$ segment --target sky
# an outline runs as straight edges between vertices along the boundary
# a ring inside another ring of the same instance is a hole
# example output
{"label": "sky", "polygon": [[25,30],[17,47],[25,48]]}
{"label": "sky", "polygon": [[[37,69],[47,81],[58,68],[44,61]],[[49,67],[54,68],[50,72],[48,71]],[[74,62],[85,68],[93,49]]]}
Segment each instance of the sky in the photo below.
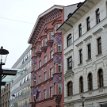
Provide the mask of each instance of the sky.
{"label": "sky", "polygon": [[56,4],[57,5],[63,5],[65,6],[73,4],[84,1],[85,0],[0,0],[0,47],[3,46],[3,48],[8,50],[9,51],[9,55],[7,56],[7,60],[5,66],[5,68],[11,68],[13,65],[23,53],[29,45],[28,42],[28,40],[32,31],[33,27],[36,22],[38,15],[39,15],[52,6]]}

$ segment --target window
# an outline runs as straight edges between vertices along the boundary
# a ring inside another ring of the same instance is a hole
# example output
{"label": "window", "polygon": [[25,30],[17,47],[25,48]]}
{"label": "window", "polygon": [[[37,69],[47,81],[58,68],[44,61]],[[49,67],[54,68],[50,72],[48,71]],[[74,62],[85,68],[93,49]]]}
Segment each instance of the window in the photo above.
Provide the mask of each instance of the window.
{"label": "window", "polygon": [[87,46],[88,56],[88,60],[92,59],[91,58],[91,44],[88,44]]}
{"label": "window", "polygon": [[58,50],[56,51],[61,52],[62,52],[62,46],[60,45],[57,46]]}
{"label": "window", "polygon": [[68,59],[67,57],[67,66],[68,70],[71,69],[72,69],[72,57],[71,55]]}
{"label": "window", "polygon": [[47,42],[47,38],[44,38],[42,41],[42,46],[47,46],[47,44],[46,44]]}
{"label": "window", "polygon": [[62,72],[62,67],[59,63],[58,68],[58,72]]}
{"label": "window", "polygon": [[80,93],[84,92],[83,91],[83,78],[82,75],[79,79],[79,83]]}
{"label": "window", "polygon": [[67,83],[67,96],[72,96],[73,94],[73,83],[71,81]]}
{"label": "window", "polygon": [[39,75],[38,84],[41,83],[41,75]]}
{"label": "window", "polygon": [[79,32],[79,37],[83,36],[82,35],[82,24],[79,24],[78,28]]}
{"label": "window", "polygon": [[48,98],[47,97],[47,90],[45,88],[44,93],[44,99]]}
{"label": "window", "polygon": [[53,77],[54,71],[53,67],[51,68],[50,69],[50,77]]}
{"label": "window", "polygon": [[44,41],[44,46],[47,46],[47,38],[45,38]]}
{"label": "window", "polygon": [[87,17],[86,21],[87,25],[87,31],[90,30],[90,17]]}
{"label": "window", "polygon": [[50,32],[50,39],[53,40],[54,38],[54,32]]}
{"label": "window", "polygon": [[44,79],[46,82],[47,78],[47,72],[44,72]]}
{"label": "window", "polygon": [[97,38],[97,47],[98,55],[102,53],[102,46],[101,41],[101,37]]}
{"label": "window", "polygon": [[54,96],[53,95],[54,88],[51,86],[50,89],[50,97]]}
{"label": "window", "polygon": [[88,76],[88,89],[90,92],[93,88],[93,84],[92,77],[92,73],[89,73]]}
{"label": "window", "polygon": [[69,47],[71,45],[72,41],[72,35],[70,33],[67,37],[67,47]]}
{"label": "window", "polygon": [[96,23],[97,25],[100,21],[100,16],[99,7],[96,11]]}
{"label": "window", "polygon": [[83,61],[82,50],[81,48],[79,51],[79,64],[82,64]]}
{"label": "window", "polygon": [[44,64],[47,63],[47,56],[48,55],[44,56]]}
{"label": "window", "polygon": [[41,59],[39,62],[39,69],[41,66]]}
{"label": "window", "polygon": [[100,69],[98,71],[98,88],[102,88],[104,86],[103,81],[103,71],[104,70]]}
{"label": "window", "polygon": [[54,58],[53,57],[53,50],[51,50],[50,53],[50,59]]}

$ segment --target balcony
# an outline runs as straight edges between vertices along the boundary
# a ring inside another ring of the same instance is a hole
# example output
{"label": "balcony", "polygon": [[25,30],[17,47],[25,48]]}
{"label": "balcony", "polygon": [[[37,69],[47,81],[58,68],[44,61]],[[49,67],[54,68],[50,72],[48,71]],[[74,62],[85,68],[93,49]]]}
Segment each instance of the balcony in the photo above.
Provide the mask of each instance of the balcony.
{"label": "balcony", "polygon": [[36,56],[40,57],[42,53],[40,50],[36,52]]}
{"label": "balcony", "polygon": [[48,40],[47,42],[47,46],[48,46],[52,47],[54,40]]}
{"label": "balcony", "polygon": [[40,37],[42,39],[47,38],[47,34],[46,36],[45,34]]}
{"label": "balcony", "polygon": [[60,52],[55,52],[53,55],[53,59],[54,63],[59,64],[63,63],[62,62],[62,53]]}
{"label": "balcony", "polygon": [[53,82],[56,83],[61,83],[62,79],[62,73],[54,73],[53,76]]}
{"label": "balcony", "polygon": [[61,32],[57,32],[56,34],[55,32],[55,42],[57,45],[61,45],[62,43],[62,33]]}
{"label": "balcony", "polygon": [[58,95],[53,95],[55,101],[58,107],[60,106],[60,104],[62,96],[61,94],[56,94]]}
{"label": "balcony", "polygon": [[46,52],[48,46],[42,46],[41,49],[43,52]]}
{"label": "balcony", "polygon": [[70,77],[74,76],[74,71],[73,73],[72,69],[68,69],[70,70],[67,70],[64,76],[65,78],[66,79]]}

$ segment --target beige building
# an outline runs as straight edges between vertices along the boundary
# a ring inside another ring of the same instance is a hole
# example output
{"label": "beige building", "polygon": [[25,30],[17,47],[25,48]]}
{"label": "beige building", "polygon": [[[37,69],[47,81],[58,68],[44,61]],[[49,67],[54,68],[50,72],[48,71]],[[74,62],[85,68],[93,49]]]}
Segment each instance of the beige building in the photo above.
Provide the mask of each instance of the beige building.
{"label": "beige building", "polygon": [[64,46],[64,103],[65,107],[107,107],[107,0],[86,0],[84,3],[80,4],[78,9],[62,24],[59,29],[62,30],[63,34]]}
{"label": "beige building", "polygon": [[10,107],[30,107],[30,103],[31,91],[31,86],[30,88],[31,84],[31,46],[28,46],[28,47],[23,53],[13,66],[12,68],[17,69],[19,69],[16,76],[14,78],[12,82],[11,81],[10,92]]}

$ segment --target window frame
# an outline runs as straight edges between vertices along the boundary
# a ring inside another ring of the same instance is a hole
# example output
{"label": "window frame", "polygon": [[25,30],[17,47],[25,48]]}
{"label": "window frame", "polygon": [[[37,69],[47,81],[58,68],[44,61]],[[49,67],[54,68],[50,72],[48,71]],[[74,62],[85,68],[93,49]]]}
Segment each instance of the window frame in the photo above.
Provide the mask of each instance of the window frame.
{"label": "window frame", "polygon": [[100,54],[102,54],[102,46],[101,37],[98,37],[97,40],[97,52],[98,56]]}
{"label": "window frame", "polygon": [[79,64],[82,64],[83,62],[83,58],[82,49],[83,48],[79,49]]}
{"label": "window frame", "polygon": [[67,96],[72,96],[73,94],[73,82],[71,81],[70,80],[67,84]]}
{"label": "window frame", "polygon": [[90,60],[91,58],[91,43],[87,44],[87,59]]}
{"label": "window frame", "polygon": [[67,47],[69,47],[72,43],[72,34],[70,34],[72,33],[68,34],[67,39]]}
{"label": "window frame", "polygon": [[88,81],[88,91],[92,91],[93,89],[93,78],[92,73],[89,73],[87,77]]}
{"label": "window frame", "polygon": [[100,23],[100,12],[98,7],[95,12],[96,16],[96,24]]}
{"label": "window frame", "polygon": [[82,26],[81,22],[78,26],[79,37],[83,36],[82,35]]}
{"label": "window frame", "polygon": [[67,70],[73,69],[72,68],[72,56],[71,56],[67,58]]}
{"label": "window frame", "polygon": [[87,27],[87,31],[91,30],[90,29],[90,18],[89,15],[86,19]]}
{"label": "window frame", "polygon": [[82,93],[84,92],[84,87],[83,76],[80,76],[79,81],[79,92]]}
{"label": "window frame", "polygon": [[50,52],[50,59],[54,58],[53,57],[54,51],[52,49]]}
{"label": "window frame", "polygon": [[103,88],[104,86],[104,80],[103,71],[104,70],[100,69],[98,71],[97,77],[98,75],[98,88]]}

